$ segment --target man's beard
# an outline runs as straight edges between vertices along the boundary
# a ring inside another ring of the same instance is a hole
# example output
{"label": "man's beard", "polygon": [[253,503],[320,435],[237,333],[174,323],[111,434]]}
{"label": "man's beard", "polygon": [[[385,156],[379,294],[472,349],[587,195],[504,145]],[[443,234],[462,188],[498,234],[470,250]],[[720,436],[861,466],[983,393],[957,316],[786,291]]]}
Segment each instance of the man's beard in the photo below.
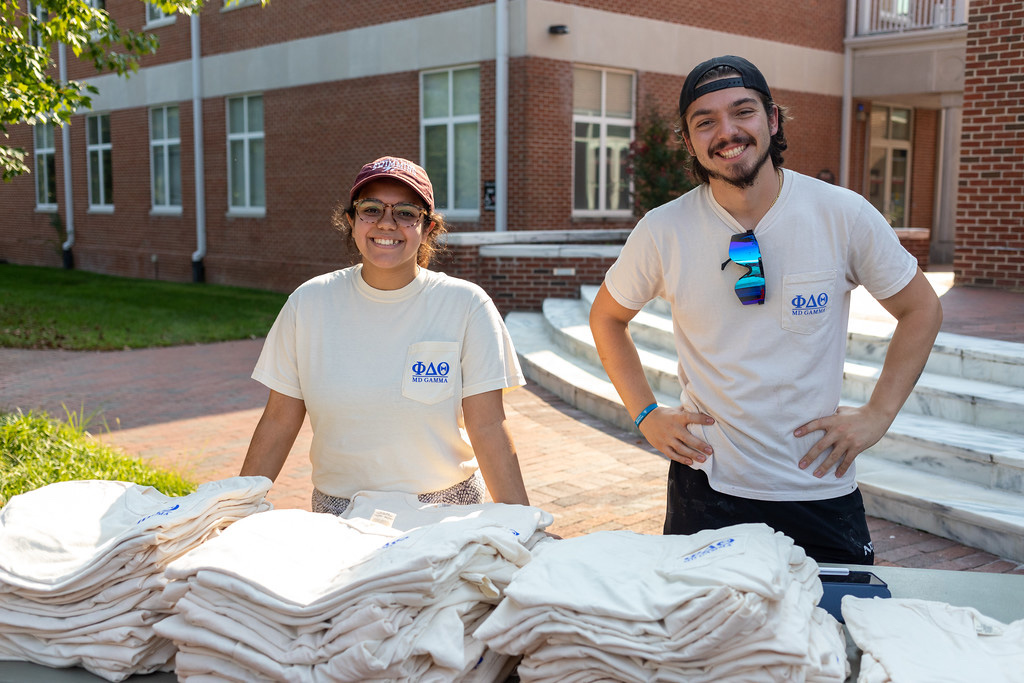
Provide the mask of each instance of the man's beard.
{"label": "man's beard", "polygon": [[[741,189],[749,188],[753,185],[761,169],[768,160],[770,155],[770,144],[748,171],[739,177],[730,177],[705,166],[695,157],[694,161],[703,168],[706,174],[711,178],[715,178]],[[709,158],[713,157],[717,151],[731,144],[752,144],[753,140],[749,138],[745,140],[735,139],[719,145],[717,149],[709,152]]]}

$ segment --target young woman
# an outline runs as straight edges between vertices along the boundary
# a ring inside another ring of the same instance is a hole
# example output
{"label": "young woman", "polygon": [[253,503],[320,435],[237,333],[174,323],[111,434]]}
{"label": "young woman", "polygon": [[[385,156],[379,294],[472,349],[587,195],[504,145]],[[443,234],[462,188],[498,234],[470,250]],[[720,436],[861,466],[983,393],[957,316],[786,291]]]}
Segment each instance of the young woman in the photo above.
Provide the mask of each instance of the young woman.
{"label": "young woman", "polygon": [[270,389],[268,402],[254,433],[240,474],[277,477],[308,411],[313,432],[311,451],[314,512],[343,513],[354,493],[363,490],[396,491],[418,494],[421,501],[466,504],[483,502],[486,491],[495,502],[529,504],[504,412],[502,392],[525,383],[507,330],[491,299],[475,284],[426,269],[439,238],[445,231],[444,219],[434,211],[432,184],[423,168],[405,159],[385,156],[363,166],[350,192],[350,205],[338,211],[334,222],[362,256],[360,264],[311,279],[293,292],[270,331],[252,376]]}

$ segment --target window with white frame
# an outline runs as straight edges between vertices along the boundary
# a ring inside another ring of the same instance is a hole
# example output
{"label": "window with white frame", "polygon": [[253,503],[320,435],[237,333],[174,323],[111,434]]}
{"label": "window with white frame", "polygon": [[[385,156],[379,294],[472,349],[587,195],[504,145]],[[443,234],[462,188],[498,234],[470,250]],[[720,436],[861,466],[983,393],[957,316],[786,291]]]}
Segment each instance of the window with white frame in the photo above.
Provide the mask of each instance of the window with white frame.
{"label": "window with white frame", "polygon": [[[47,21],[48,17],[48,12],[41,6],[36,3],[29,2],[27,6],[28,14],[32,16],[37,23],[41,24]],[[29,43],[36,47],[43,47],[43,39],[41,33],[37,30],[30,29],[29,34]]]}
{"label": "window with white frame", "polygon": [[154,211],[180,212],[182,204],[180,134],[179,110],[178,106],[164,106],[150,109],[150,139],[152,207]]}
{"label": "window with white frame", "polygon": [[246,213],[262,213],[265,209],[265,177],[263,100],[261,95],[249,95],[227,99],[228,117],[228,158],[229,206],[231,211]]}
{"label": "window with white frame", "polygon": [[175,16],[173,13],[167,13],[158,5],[147,3],[145,4],[146,12],[146,26],[150,27],[154,25],[162,25],[174,22]]}
{"label": "window with white frame", "polygon": [[423,165],[432,181],[437,209],[453,217],[474,217],[479,213],[480,177],[480,71],[478,66],[470,66],[421,73],[421,144]]}
{"label": "window with white frame", "polygon": [[36,177],[36,210],[56,211],[57,207],[56,184],[55,157],[54,125],[46,123],[41,123],[34,126],[34,166]]}
{"label": "window with white frame", "polygon": [[893,227],[907,227],[908,215],[912,145],[912,109],[904,107],[883,105],[875,103],[871,105],[870,128],[870,148],[868,164],[868,199],[886,218]]}
{"label": "window with white frame", "polygon": [[627,169],[629,146],[633,136],[635,122],[633,73],[594,68],[576,67],[574,71],[573,90],[573,215],[631,215],[632,209]]}
{"label": "window with white frame", "polygon": [[110,129],[110,118],[108,114],[86,116],[87,138],[87,163],[89,194],[89,209],[111,210],[113,206],[113,189],[111,155],[112,149]]}

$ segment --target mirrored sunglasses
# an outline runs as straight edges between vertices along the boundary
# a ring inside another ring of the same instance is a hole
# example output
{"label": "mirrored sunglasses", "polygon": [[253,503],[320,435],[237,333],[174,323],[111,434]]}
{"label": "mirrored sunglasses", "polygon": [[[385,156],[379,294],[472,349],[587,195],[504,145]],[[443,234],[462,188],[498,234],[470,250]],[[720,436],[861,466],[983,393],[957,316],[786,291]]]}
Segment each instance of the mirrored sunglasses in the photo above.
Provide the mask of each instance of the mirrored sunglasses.
{"label": "mirrored sunglasses", "polygon": [[370,223],[378,223],[384,216],[387,208],[391,208],[394,222],[401,227],[415,227],[427,210],[417,205],[409,203],[403,203],[389,204],[373,198],[365,198],[356,201],[353,206],[356,214],[361,220]]}
{"label": "mirrored sunglasses", "polygon": [[765,282],[762,258],[758,243],[751,229],[742,234],[734,234],[731,238],[729,248],[729,258],[720,266],[723,271],[730,261],[747,269],[746,273],[739,278],[735,284],[735,293],[743,305],[758,304],[765,304]]}

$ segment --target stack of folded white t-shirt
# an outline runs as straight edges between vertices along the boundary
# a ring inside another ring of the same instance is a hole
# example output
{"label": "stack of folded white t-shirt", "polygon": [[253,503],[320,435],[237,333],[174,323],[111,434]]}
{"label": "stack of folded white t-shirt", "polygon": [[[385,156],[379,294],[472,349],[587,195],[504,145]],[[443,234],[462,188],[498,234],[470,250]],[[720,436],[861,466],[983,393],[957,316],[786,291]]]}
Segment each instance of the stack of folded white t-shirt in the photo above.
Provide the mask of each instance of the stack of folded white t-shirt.
{"label": "stack of folded white t-shirt", "polygon": [[346,518],[297,510],[274,510],[242,521],[168,567],[165,599],[176,604],[176,614],[155,627],[179,647],[175,668],[180,681],[363,681],[373,679],[431,681],[492,680],[508,659],[485,651],[485,646],[469,634],[495,606],[514,572],[529,561],[531,553],[527,547],[552,520],[551,515],[534,507],[494,504],[463,506],[426,505],[404,494],[356,494]]}
{"label": "stack of folded white t-shirt", "polygon": [[926,681],[930,683],[962,683],[966,681],[983,681],[987,683],[1019,683],[1024,680],[1024,619],[1005,624],[982,614],[973,608],[958,607],[942,602],[913,599],[882,598],[872,599],[845,596],[841,603],[842,614],[852,640],[862,651],[858,683],[886,683],[910,681]]}
{"label": "stack of folded white t-shirt", "polygon": [[86,480],[59,482],[13,497],[0,512],[0,660],[23,660],[53,667],[81,666],[108,680],[120,681],[133,674],[166,669],[175,652],[172,642],[156,635],[153,625],[170,614],[170,606],[162,600],[164,568],[171,562],[237,520],[272,507],[263,499],[272,482],[264,477],[237,477],[200,485],[193,494],[171,498],[150,487],[127,482]]}
{"label": "stack of folded white t-shirt", "polygon": [[474,633],[498,653],[524,656],[517,669],[521,681],[659,681],[684,680],[692,683],[731,681],[844,681],[849,670],[840,623],[817,605],[822,593],[817,564],[787,537],[762,524],[746,524],[684,536],[648,536],[625,531],[606,531],[540,545],[531,562],[516,574],[497,608]]}

